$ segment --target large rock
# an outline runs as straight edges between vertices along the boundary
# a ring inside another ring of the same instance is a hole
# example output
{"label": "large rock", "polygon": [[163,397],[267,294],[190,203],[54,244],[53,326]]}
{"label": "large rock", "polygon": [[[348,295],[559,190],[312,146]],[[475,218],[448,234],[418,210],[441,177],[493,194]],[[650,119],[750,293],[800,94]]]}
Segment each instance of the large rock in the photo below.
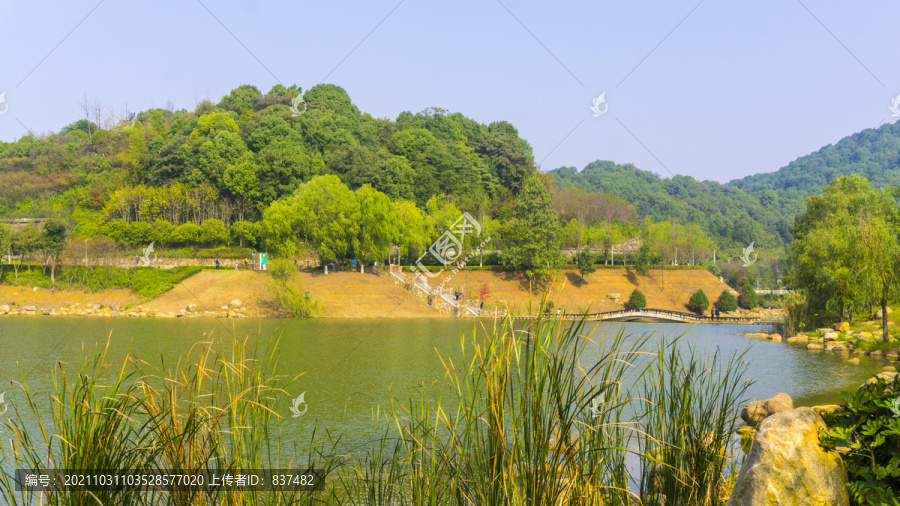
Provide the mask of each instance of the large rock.
{"label": "large rock", "polygon": [[823,339],[826,342],[833,341],[837,339],[838,337],[838,333],[836,332],[829,332],[824,334]]}
{"label": "large rock", "polygon": [[848,482],[846,471],[838,453],[824,451],[819,444],[818,433],[826,427],[820,415],[811,408],[803,407],[777,414],[766,419],[760,425],[753,441],[751,451],[744,463],[734,485],[728,506],[796,506],[819,505],[840,506],[849,505],[849,495],[845,487]]}
{"label": "large rock", "polygon": [[793,410],[792,398],[784,393],[780,393],[768,399],[754,401],[742,410],[740,416],[749,426],[755,427],[766,418],[777,413]]}
{"label": "large rock", "polygon": [[[883,315],[882,311],[883,310],[879,309],[876,314],[876,318],[878,319],[882,319]],[[892,312],[891,308],[889,307],[887,307],[887,314],[889,314],[889,316]]]}
{"label": "large rock", "polygon": [[185,309],[189,312],[192,313],[198,311],[198,306],[195,304],[187,304]]}
{"label": "large rock", "polygon": [[242,306],[243,305],[242,301],[238,299],[233,299],[228,305],[229,307],[234,308],[238,308]]}
{"label": "large rock", "polygon": [[848,331],[850,328],[850,326],[848,322],[841,322],[836,330],[843,333]]}

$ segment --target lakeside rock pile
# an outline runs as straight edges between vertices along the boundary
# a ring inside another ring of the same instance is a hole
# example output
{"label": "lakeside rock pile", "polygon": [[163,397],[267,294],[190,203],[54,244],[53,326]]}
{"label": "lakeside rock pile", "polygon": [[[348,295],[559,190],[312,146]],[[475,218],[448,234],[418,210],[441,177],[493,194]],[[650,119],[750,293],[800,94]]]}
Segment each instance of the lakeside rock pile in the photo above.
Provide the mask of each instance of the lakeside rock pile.
{"label": "lakeside rock pile", "polygon": [[100,304],[88,304],[82,305],[77,303],[56,308],[39,308],[35,306],[0,305],[0,315],[27,315],[64,316],[139,317],[158,317],[162,318],[191,317],[246,318],[249,307],[237,298],[228,304],[214,311],[200,308],[197,304],[189,304],[177,313],[171,312],[161,312],[155,309],[138,305],[134,307],[105,306]]}

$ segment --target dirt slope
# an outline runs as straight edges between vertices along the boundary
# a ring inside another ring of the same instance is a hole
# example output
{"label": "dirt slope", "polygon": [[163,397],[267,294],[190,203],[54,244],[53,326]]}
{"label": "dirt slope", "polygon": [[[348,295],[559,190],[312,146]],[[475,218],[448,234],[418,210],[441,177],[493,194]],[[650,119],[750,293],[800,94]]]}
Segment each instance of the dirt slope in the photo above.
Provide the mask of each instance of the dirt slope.
{"label": "dirt slope", "polygon": [[[324,307],[324,316],[335,317],[441,317],[440,313],[414,297],[400,286],[393,283],[393,278],[385,274],[379,275],[339,272],[326,275],[317,273],[300,273],[301,282]],[[189,304],[197,304],[201,312],[205,310],[216,311],[234,299],[239,299],[248,306],[247,316],[277,315],[268,291],[269,277],[261,271],[205,270],[180,283],[173,290],[143,305],[164,312],[177,312]]]}
{"label": "dirt slope", "polygon": [[[530,296],[537,305],[542,289],[548,290],[557,307],[565,306],[570,313],[590,308],[591,312],[622,310],[632,290],[639,287],[646,295],[649,307],[685,311],[689,297],[698,289],[703,289],[713,301],[727,286],[706,270],[651,270],[647,276],[637,276],[631,271],[619,269],[601,269],[583,279],[576,271],[563,271],[556,282],[536,288],[532,297],[525,276],[508,273],[461,271],[446,284],[450,293],[459,290],[468,298],[477,300],[483,287],[487,287],[486,307],[508,306],[518,312],[527,312]],[[376,275],[353,272],[321,273],[300,273],[301,282],[324,307],[324,317],[445,317],[442,313],[432,308],[399,285],[387,274]],[[268,290],[269,277],[263,271],[203,270],[180,283],[172,290],[155,299],[143,303],[144,307],[166,313],[177,313],[191,303],[197,305],[201,314],[205,311],[217,312],[235,298],[246,304],[246,316],[276,316]],[[80,292],[54,291],[0,285],[0,304],[36,305],[40,308],[75,304],[139,304],[141,299],[125,290],[113,290],[92,294]],[[618,302],[610,298],[609,294],[619,294]],[[435,287],[445,276],[432,281]]]}
{"label": "dirt slope", "polygon": [[[550,296],[557,307],[565,306],[570,313],[590,308],[591,312],[613,311],[622,309],[632,291],[637,288],[646,294],[648,307],[681,311],[688,311],[687,303],[691,295],[699,289],[703,289],[712,302],[722,291],[730,288],[706,270],[651,270],[647,276],[639,276],[632,271],[621,269],[601,269],[583,278],[577,271],[563,271],[557,281],[540,287],[549,290]],[[486,287],[490,293],[485,300],[487,305],[508,304],[512,310],[527,312],[529,305],[529,287],[525,277],[519,274],[470,271],[461,271],[445,285],[454,290],[460,290],[467,297],[477,299],[479,291]],[[536,290],[532,299],[535,307],[540,301],[540,290]],[[609,294],[619,294],[618,302],[610,298]],[[436,278],[438,283],[444,278]],[[432,286],[438,284],[432,281]]]}
{"label": "dirt slope", "polygon": [[401,286],[395,283],[390,275],[384,273],[377,275],[352,272],[339,272],[326,275],[320,272],[310,274],[303,274],[301,278],[305,286],[325,308],[325,315],[331,317],[440,317],[444,315],[417,298]]}

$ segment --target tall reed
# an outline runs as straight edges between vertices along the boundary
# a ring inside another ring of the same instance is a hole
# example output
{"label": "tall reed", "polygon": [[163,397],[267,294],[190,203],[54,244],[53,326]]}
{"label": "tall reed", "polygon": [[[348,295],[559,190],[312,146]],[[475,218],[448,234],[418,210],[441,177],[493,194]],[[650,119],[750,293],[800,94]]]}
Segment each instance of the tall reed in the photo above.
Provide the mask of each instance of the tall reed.
{"label": "tall reed", "polygon": [[[223,343],[215,340],[196,344],[188,356],[171,369],[162,359],[159,368],[128,356],[114,369],[108,362],[108,345],[83,366],[73,381],[61,363],[54,369],[49,421],[24,377],[21,386],[41,437],[36,437],[24,413],[17,411],[5,421],[12,436],[4,448],[5,464],[27,469],[104,470],[124,473],[139,469],[165,469],[188,472],[297,468],[316,462],[330,472],[333,453],[311,444],[303,462],[296,462],[292,452],[285,451],[272,428],[277,426],[277,398],[284,394],[288,379],[277,373],[276,353],[277,339],[269,340],[267,350],[251,347],[248,339],[233,339],[224,357],[215,350]],[[107,505],[212,505],[309,504],[326,495],[326,491],[285,493],[193,488],[141,492],[122,490],[97,492],[69,489],[50,494],[14,491],[14,477],[5,473],[0,478],[0,494],[11,504],[31,504],[39,500],[48,505],[102,504]]]}
{"label": "tall reed", "polygon": [[403,443],[402,455],[406,466],[403,488],[408,503],[416,505],[457,504],[487,505],[504,504],[554,505],[559,504],[631,504],[637,497],[629,491],[625,459],[628,435],[637,427],[623,421],[624,406],[637,400],[625,397],[624,376],[637,361],[644,338],[626,344],[622,331],[603,344],[604,353],[596,363],[582,365],[581,358],[587,347],[595,344],[584,332],[584,322],[566,323],[538,320],[522,328],[508,317],[492,330],[462,341],[463,350],[471,346],[470,358],[462,365],[445,358],[445,380],[402,403],[395,403],[393,416]]}
{"label": "tall reed", "polygon": [[751,381],[742,379],[748,366],[743,359],[747,351],[725,358],[718,349],[709,357],[700,357],[695,349],[679,350],[677,339],[671,342],[661,342],[652,369],[645,377],[643,386],[646,408],[641,418],[645,433],[639,440],[642,458],[640,489],[646,505],[712,506],[722,504],[730,492],[725,475],[729,465],[735,463],[736,447],[733,436],[740,424],[737,415]]}

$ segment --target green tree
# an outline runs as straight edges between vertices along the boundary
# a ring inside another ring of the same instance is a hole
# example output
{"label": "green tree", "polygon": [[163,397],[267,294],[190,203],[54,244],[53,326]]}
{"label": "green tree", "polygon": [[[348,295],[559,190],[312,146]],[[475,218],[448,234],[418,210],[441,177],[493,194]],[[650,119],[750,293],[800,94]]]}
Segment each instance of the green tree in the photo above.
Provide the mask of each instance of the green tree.
{"label": "green tree", "polygon": [[749,283],[745,283],[740,288],[738,300],[738,305],[742,308],[747,309],[751,309],[755,308],[759,305],[758,301],[758,297],[753,287]]}
{"label": "green tree", "polygon": [[223,132],[232,133],[238,133],[240,129],[236,121],[232,118],[231,114],[224,112],[214,112],[203,115],[198,119],[196,128],[190,135],[192,140],[209,139]]}
{"label": "green tree", "polygon": [[[900,282],[900,246],[896,232],[900,226],[900,215],[896,202],[896,189],[880,190],[872,188],[863,176],[836,177],[824,190],[822,195],[808,197],[808,210],[798,218],[793,230],[795,239],[788,249],[792,267],[786,279],[791,286],[804,292],[808,309],[807,314],[818,315],[816,321],[806,322],[812,327],[826,323],[826,319],[842,319],[846,313],[856,311],[875,302],[885,308],[889,299],[897,293]],[[887,316],[884,310],[882,320],[883,338],[887,339]]]}
{"label": "green tree", "polygon": [[211,218],[203,221],[201,227],[200,242],[208,246],[210,246],[225,243],[229,238],[227,229],[225,225],[220,219]]}
{"label": "green tree", "polygon": [[585,248],[574,255],[573,260],[583,278],[587,275],[596,271],[595,260],[596,260],[595,255],[592,254],[588,248]]}
{"label": "green tree", "polygon": [[46,262],[50,267],[51,275],[51,283],[55,285],[55,270],[59,262],[59,258],[65,246],[67,232],[65,223],[56,219],[48,219],[43,226],[43,236],[41,242],[41,247],[45,254]]}
{"label": "green tree", "polygon": [[295,193],[290,196],[275,202],[264,212],[263,229],[268,245],[281,252],[294,253],[297,239],[307,239],[316,249],[321,262],[325,264],[337,260],[347,260],[353,252],[358,251],[359,241],[360,207],[355,194],[334,175],[316,177],[300,186]]}
{"label": "green tree", "polygon": [[516,270],[524,271],[530,280],[547,281],[551,276],[552,272],[559,268],[562,262],[562,256],[560,251],[561,239],[561,227],[555,211],[551,208],[551,198],[544,183],[538,178],[531,178],[525,184],[515,203],[513,218],[506,235],[507,248],[503,260],[504,264]]}
{"label": "green tree", "polygon": [[252,85],[242,85],[233,90],[220,101],[219,107],[236,112],[237,114],[241,115],[254,109],[258,100],[262,98],[261,93],[257,87]]}
{"label": "green tree", "polygon": [[394,238],[397,236],[398,225],[390,200],[387,196],[368,185],[364,185],[355,192],[359,208],[359,237],[354,246],[357,258],[366,263],[370,263],[381,260],[387,257]]}
{"label": "green tree", "polygon": [[709,308],[709,301],[707,296],[704,291],[701,289],[697,291],[690,297],[688,305],[694,312],[702,313]]}
{"label": "green tree", "polygon": [[646,307],[647,303],[645,295],[638,289],[634,289],[630,295],[627,304],[628,308],[633,309],[640,309]]}
{"label": "green tree", "polygon": [[642,243],[635,261],[635,269],[639,274],[644,275],[648,274],[651,263],[654,260],[650,245],[643,241]]}
{"label": "green tree", "polygon": [[426,218],[424,212],[411,201],[407,200],[392,201],[393,213],[396,218],[397,226],[395,230],[396,234],[392,242],[397,246],[398,252],[397,263],[401,265],[404,253],[411,263],[415,254],[424,250],[426,243]]}
{"label": "green tree", "polygon": [[727,290],[723,290],[718,298],[716,303],[716,307],[721,311],[729,312],[734,310],[738,308],[738,303],[737,299],[731,292]]}

